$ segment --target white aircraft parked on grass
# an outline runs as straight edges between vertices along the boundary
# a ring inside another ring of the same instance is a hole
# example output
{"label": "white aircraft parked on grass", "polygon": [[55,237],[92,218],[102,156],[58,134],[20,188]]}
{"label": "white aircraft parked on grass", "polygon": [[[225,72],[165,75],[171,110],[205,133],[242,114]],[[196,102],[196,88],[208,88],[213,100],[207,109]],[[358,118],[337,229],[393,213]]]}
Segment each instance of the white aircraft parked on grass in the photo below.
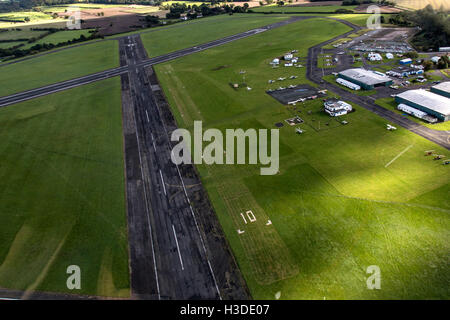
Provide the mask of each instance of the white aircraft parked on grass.
{"label": "white aircraft parked on grass", "polygon": [[387,130],[392,131],[397,130],[397,128],[389,124],[386,124],[387,127],[386,128]]}

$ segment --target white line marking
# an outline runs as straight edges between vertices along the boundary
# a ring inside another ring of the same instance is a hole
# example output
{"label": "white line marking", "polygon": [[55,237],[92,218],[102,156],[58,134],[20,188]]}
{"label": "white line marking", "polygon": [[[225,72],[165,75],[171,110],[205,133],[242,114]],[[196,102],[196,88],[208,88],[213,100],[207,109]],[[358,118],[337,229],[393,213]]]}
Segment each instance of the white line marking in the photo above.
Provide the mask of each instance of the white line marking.
{"label": "white line marking", "polygon": [[[155,252],[153,240],[152,228],[150,222],[150,216],[148,208],[148,203],[147,194],[143,172],[142,168],[141,171],[141,176],[143,184],[145,200],[146,202],[146,206],[147,219],[150,235],[152,251],[154,267],[156,283],[157,287],[158,299],[161,300],[159,283],[157,267],[156,262]],[[138,143],[139,158],[141,166],[142,166],[142,161],[140,147],[139,139],[137,129],[136,117],[134,117],[136,132],[136,136]]]}
{"label": "white line marking", "polygon": [[177,248],[180,262],[181,264],[182,270],[184,270],[184,267],[181,255],[181,253],[178,242],[176,232],[174,226],[175,225],[172,225],[174,236],[176,243]]}
{"label": "white line marking", "polygon": [[401,152],[389,162],[385,165],[385,169],[386,168],[398,158],[410,149],[413,145],[410,145]]}
{"label": "white line marking", "polygon": [[185,188],[185,185],[180,172],[177,164],[176,166],[178,173],[179,176],[182,183],[183,188],[186,198],[188,202],[188,204],[190,204],[190,200],[187,194],[187,192]]}
{"label": "white line marking", "polygon": [[149,118],[147,110],[145,110],[147,119],[148,123],[149,122]]}
{"label": "white line marking", "polygon": [[[194,213],[191,205],[190,205],[190,201],[187,195],[183,179],[178,168],[178,165],[176,165],[178,173],[180,177],[186,197],[187,200],[190,206],[190,208],[192,215],[194,219],[197,231],[204,251],[205,257],[207,259],[210,270],[211,273],[213,278],[216,289],[220,300],[222,300],[222,299],[219,288],[218,287],[217,282],[208,257],[205,245],[204,244],[203,238],[198,225],[197,220]],[[160,117],[162,125],[163,125],[166,136],[168,141],[170,141],[169,135],[160,110],[158,104],[154,103],[156,104],[156,108]],[[170,146],[170,142],[169,143],[169,149],[171,149]]]}
{"label": "white line marking", "polygon": [[245,224],[247,224],[247,222],[243,214],[244,213],[240,213],[241,216],[244,221]]}
{"label": "white line marking", "polygon": [[167,195],[166,191],[165,184],[161,170],[159,170],[159,171],[161,178],[164,191],[164,194]]}
{"label": "white line marking", "polygon": [[21,299],[11,298],[1,298],[0,296],[0,300],[19,300]]}

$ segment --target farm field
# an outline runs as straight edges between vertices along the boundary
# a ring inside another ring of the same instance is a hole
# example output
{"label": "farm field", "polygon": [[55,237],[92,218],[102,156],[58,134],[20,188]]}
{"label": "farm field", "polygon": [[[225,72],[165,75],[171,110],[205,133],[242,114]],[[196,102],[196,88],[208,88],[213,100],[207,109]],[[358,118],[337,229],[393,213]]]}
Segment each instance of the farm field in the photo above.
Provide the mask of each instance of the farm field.
{"label": "farm field", "polygon": [[[415,122],[419,123],[424,126],[437,130],[450,130],[450,122],[442,122],[434,124],[431,124],[415,117],[408,115],[404,116]],[[405,113],[397,109],[397,103],[396,103],[394,98],[383,98],[375,101],[376,104],[392,111],[394,111],[399,114],[403,114]]]}
{"label": "farm field", "polygon": [[40,31],[30,30],[30,28],[21,28],[20,30],[12,29],[5,31],[0,32],[0,40],[17,40],[22,39],[27,40],[29,39],[38,37],[47,33],[47,31]]}
{"label": "farm field", "polygon": [[337,5],[323,6],[281,6],[281,7],[275,4],[271,4],[273,5],[268,5],[252,9],[253,11],[258,12],[278,12],[282,13],[297,12],[314,12],[333,13],[339,9],[344,9],[353,10],[358,6],[341,6]]}
{"label": "farm field", "polygon": [[[0,13],[0,28],[23,27],[25,26],[46,24],[55,25],[59,24],[65,25],[66,22],[62,19],[53,19],[52,15],[41,12],[30,11],[19,11],[21,12],[16,12]],[[25,21],[25,18],[29,18],[28,22]]]}
{"label": "farm field", "polygon": [[241,14],[235,14],[232,16],[226,15],[222,15],[214,17],[209,17],[178,24],[149,32],[141,33],[141,38],[149,56],[152,57],[157,56],[224,37],[255,28],[284,20],[289,17],[251,15]]}
{"label": "farm field", "polygon": [[75,39],[76,38],[77,39],[82,35],[86,36],[84,37],[89,37],[91,34],[89,29],[85,29],[81,30],[70,30],[60,31],[50,34],[47,36],[34,42],[30,43],[28,43],[24,46],[19,49],[27,49],[34,46],[38,44],[42,44],[46,43],[49,44],[53,44],[55,45],[59,43],[64,42]]}
{"label": "farm field", "polygon": [[[288,107],[281,104],[264,92],[270,88],[306,82],[304,68],[271,68],[268,62],[290,50],[297,49],[299,58],[305,59],[309,47],[348,31],[348,27],[334,21],[315,19],[300,22],[156,66],[157,73],[179,126],[192,130],[194,120],[203,120],[203,128],[257,128],[274,129],[276,123],[285,123],[280,130],[280,172],[273,176],[261,176],[256,165],[196,165],[254,299],[274,299],[277,294],[283,299],[448,299],[448,265],[450,213],[448,168],[424,155],[424,150],[433,149],[448,156],[448,151],[401,128],[394,132],[385,130],[387,121],[354,104],[356,111],[338,119],[331,119],[323,113],[320,100]],[[366,284],[366,268],[371,265],[379,265],[382,277],[382,290],[368,290]],[[305,122],[298,126],[306,131],[299,136],[284,120],[295,116],[301,117]],[[245,225],[239,214],[251,210],[257,220]],[[244,82],[241,71],[245,71],[245,83],[253,90],[233,89],[229,84]],[[268,84],[268,80],[297,75],[298,79]],[[246,233],[237,234],[240,228]],[[347,125],[340,124],[345,118]]]}
{"label": "farm field", "polygon": [[76,293],[114,297],[129,297],[127,228],[124,194],[123,158],[120,78],[112,78],[107,80],[39,98],[0,109],[0,136],[1,140],[0,183],[0,288],[72,293],[66,288],[67,266],[74,265],[80,266],[82,274],[82,287]]}
{"label": "farm field", "polygon": [[65,50],[58,52],[49,53],[39,57],[9,65],[0,65],[0,76],[3,80],[0,89],[0,96],[3,96],[15,93],[82,76],[119,66],[118,45],[117,41],[103,41]]}
{"label": "farm field", "polygon": [[421,9],[430,4],[436,9],[438,9],[442,6],[443,6],[445,10],[450,10],[450,3],[446,0],[394,0],[395,3],[400,7],[412,9],[416,10]]}

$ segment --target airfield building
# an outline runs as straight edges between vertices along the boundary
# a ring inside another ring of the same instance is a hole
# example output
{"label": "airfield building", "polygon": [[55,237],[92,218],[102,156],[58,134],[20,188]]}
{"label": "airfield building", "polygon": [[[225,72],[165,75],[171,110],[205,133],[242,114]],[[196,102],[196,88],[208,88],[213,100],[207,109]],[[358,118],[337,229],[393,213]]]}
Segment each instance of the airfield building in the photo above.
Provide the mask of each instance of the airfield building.
{"label": "airfield building", "polygon": [[403,59],[398,62],[402,65],[405,65],[412,64],[412,62],[413,62],[411,58],[405,58],[407,59]]}
{"label": "airfield building", "polygon": [[324,102],[324,111],[333,117],[344,115],[351,111],[352,111],[352,106],[349,104],[343,101],[338,100],[334,98],[330,99],[329,99]]}
{"label": "airfield building", "polygon": [[430,88],[431,92],[441,95],[445,97],[450,98],[450,81],[448,82],[444,82],[439,84],[432,87]]}
{"label": "airfield building", "polygon": [[399,104],[397,108],[397,109],[413,116],[420,119],[424,120],[428,122],[433,123],[437,122],[437,118],[431,116],[427,114],[427,113],[412,107],[404,104]]}
{"label": "airfield building", "polygon": [[413,90],[406,91],[400,94],[396,95],[395,100],[397,103],[405,105],[419,110],[428,114],[429,116],[434,117],[442,121],[448,121],[450,118],[450,99],[444,96],[428,91],[421,89]]}
{"label": "airfield building", "polygon": [[366,90],[371,90],[376,87],[385,86],[387,87],[393,84],[393,80],[384,74],[360,68],[356,68],[352,69],[348,69],[341,72],[338,75],[339,78],[349,81],[357,85]]}

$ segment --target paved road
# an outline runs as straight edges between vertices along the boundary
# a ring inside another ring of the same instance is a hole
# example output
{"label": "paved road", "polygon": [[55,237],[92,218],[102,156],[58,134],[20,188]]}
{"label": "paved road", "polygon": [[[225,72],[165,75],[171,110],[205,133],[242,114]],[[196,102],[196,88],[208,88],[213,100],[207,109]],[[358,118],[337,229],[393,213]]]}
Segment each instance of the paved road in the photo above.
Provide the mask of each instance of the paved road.
{"label": "paved road", "polygon": [[[362,28],[347,22],[343,22],[351,27],[353,30],[343,35],[334,38],[313,47],[308,50],[307,77],[310,80],[318,84],[322,87],[338,94],[345,100],[355,103],[393,123],[398,125],[435,143],[449,150],[450,150],[450,132],[435,130],[429,128],[421,125],[390,110],[384,108],[375,104],[376,97],[368,96],[360,96],[358,95],[343,89],[338,86],[322,80],[324,73],[323,69],[317,67],[317,57],[322,51],[327,52],[337,51],[335,50],[323,50],[322,47],[337,40],[348,36],[349,34],[361,29]],[[335,72],[336,70],[331,71],[327,69],[327,73]]]}

